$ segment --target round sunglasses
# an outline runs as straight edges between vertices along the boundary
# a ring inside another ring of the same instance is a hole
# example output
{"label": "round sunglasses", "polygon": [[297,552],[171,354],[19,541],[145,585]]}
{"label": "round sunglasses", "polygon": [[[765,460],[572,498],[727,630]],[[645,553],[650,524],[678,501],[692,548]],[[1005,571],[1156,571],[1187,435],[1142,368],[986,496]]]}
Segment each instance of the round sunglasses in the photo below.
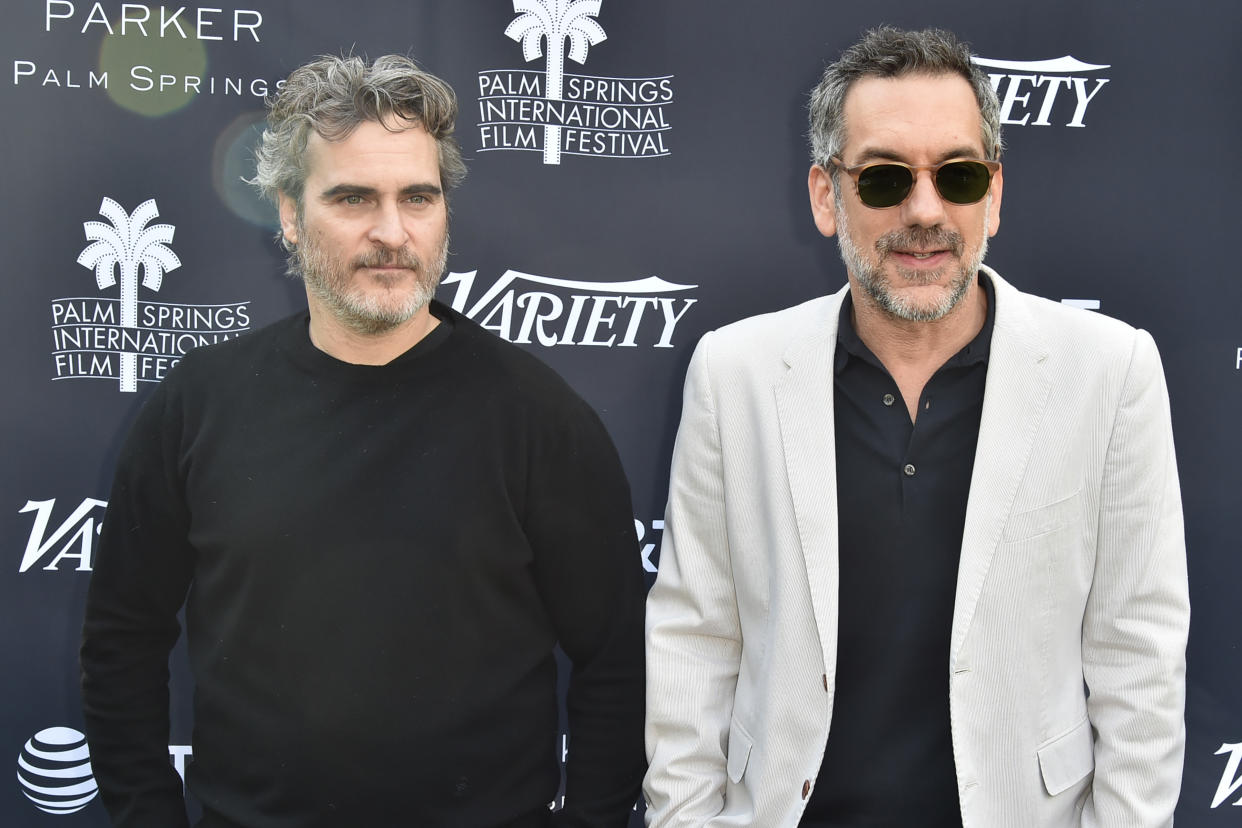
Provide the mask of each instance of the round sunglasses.
{"label": "round sunglasses", "polygon": [[848,168],[839,158],[830,158],[830,163],[854,179],[859,199],[867,206],[879,209],[897,206],[907,199],[913,189],[916,173],[925,170],[930,171],[935,188],[944,201],[958,205],[976,204],[988,193],[992,178],[1001,167],[1000,162],[974,159],[955,158],[933,165],[910,165],[894,161],[867,163]]}

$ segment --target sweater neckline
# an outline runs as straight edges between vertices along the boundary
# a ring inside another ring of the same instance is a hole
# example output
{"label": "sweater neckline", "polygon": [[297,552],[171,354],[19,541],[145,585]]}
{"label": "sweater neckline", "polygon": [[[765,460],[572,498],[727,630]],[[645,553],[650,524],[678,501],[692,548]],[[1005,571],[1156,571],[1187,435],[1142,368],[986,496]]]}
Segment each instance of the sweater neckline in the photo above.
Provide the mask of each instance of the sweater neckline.
{"label": "sweater neckline", "polygon": [[382,365],[363,365],[349,363],[338,359],[319,349],[312,343],[309,332],[309,311],[304,310],[290,318],[278,338],[281,348],[295,365],[311,375],[331,378],[349,382],[373,382],[390,380],[421,369],[427,355],[439,349],[453,334],[456,326],[451,311],[434,299],[428,308],[439,323],[425,337],[391,361]]}

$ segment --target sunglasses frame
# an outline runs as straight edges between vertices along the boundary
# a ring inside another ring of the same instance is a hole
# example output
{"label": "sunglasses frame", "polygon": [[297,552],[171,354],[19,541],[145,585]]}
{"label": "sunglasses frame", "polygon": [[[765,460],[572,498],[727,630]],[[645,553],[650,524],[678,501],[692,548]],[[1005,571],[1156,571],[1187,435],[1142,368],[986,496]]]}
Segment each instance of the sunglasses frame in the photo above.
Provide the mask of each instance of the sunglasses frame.
{"label": "sunglasses frame", "polygon": [[[829,163],[849,175],[854,181],[856,193],[861,203],[871,209],[888,209],[899,206],[908,200],[917,182],[917,174],[922,171],[929,171],[938,196],[947,203],[959,206],[967,206],[978,203],[984,199],[990,191],[992,182],[996,174],[1002,167],[1001,162],[969,157],[955,157],[936,164],[924,165],[912,165],[893,160],[871,161],[851,167],[846,165],[839,157],[829,158]],[[868,169],[877,166],[895,166],[904,168],[911,173],[911,181],[910,188],[901,200],[892,205],[879,207],[868,204],[863,200],[859,190],[858,180],[860,175]],[[937,174],[943,166],[963,162],[977,163],[987,167],[989,174],[987,187],[979,198],[969,202],[959,202],[948,199],[940,190],[937,181]]]}

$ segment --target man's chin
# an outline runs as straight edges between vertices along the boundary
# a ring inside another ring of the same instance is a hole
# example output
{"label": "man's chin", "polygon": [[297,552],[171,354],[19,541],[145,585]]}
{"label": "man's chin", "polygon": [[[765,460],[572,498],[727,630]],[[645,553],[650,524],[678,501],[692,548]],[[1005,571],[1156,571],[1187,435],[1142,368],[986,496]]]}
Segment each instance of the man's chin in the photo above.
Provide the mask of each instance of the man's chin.
{"label": "man's chin", "polygon": [[919,322],[935,321],[949,314],[960,301],[961,297],[954,297],[951,285],[934,284],[922,286],[909,286],[894,290],[890,289],[876,299],[881,308],[891,316],[900,320]]}
{"label": "man's chin", "polygon": [[424,301],[421,297],[407,296],[398,301],[379,302],[366,300],[362,297],[354,297],[338,304],[335,309],[337,318],[348,327],[360,333],[374,334],[385,333],[406,324],[429,304],[430,296]]}
{"label": "man's chin", "polygon": [[908,268],[895,268],[895,275],[887,277],[891,289],[894,285],[899,290],[907,289],[936,288],[943,290],[951,289],[951,282],[960,270],[959,266],[942,266],[933,270],[928,270]]}

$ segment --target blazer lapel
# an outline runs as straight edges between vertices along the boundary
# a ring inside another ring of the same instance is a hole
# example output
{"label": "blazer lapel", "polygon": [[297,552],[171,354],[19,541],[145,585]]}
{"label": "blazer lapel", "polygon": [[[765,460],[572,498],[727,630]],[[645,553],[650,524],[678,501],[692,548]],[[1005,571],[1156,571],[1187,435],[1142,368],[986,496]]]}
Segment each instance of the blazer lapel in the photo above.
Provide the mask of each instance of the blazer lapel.
{"label": "blazer lapel", "polygon": [[1045,362],[1049,352],[1024,307],[1020,293],[989,269],[984,268],[993,280],[997,306],[987,374],[982,415],[969,494],[957,584],[951,642],[950,666],[954,670],[993,556],[1010,512],[1017,488],[1027,468],[1036,431],[1044,412],[1051,382]]}
{"label": "blazer lapel", "polygon": [[798,536],[806,567],[811,599],[830,688],[835,678],[839,576],[836,510],[835,449],[833,401],[834,389],[834,356],[840,307],[847,287],[834,294],[819,325],[794,342],[783,356],[788,371],[775,384],[774,391],[786,469]]}

